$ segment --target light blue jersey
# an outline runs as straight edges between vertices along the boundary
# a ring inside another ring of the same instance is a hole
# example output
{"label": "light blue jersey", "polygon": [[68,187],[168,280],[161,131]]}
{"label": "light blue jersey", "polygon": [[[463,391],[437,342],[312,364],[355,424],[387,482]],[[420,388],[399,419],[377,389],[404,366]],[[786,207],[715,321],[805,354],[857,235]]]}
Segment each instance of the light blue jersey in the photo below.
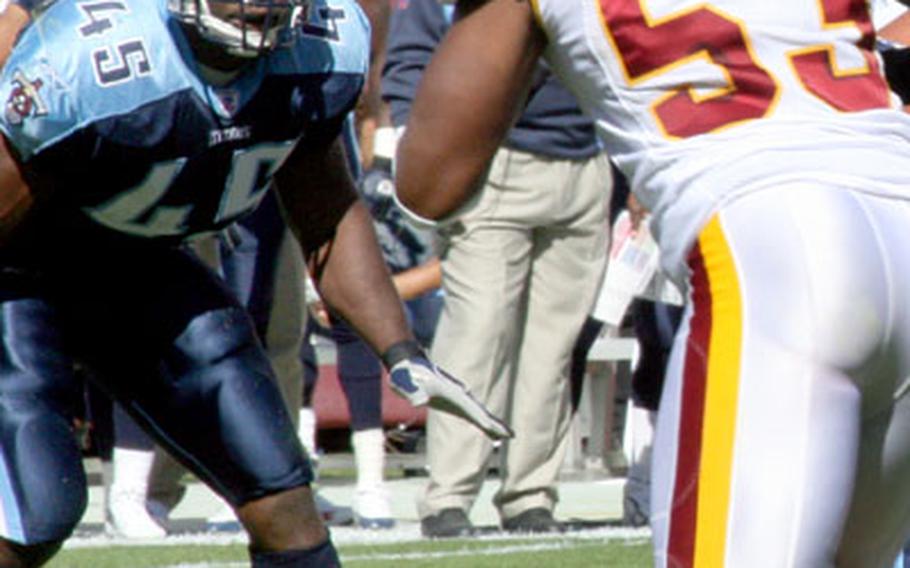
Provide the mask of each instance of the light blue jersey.
{"label": "light blue jersey", "polygon": [[5,101],[0,128],[19,156],[30,185],[51,189],[58,205],[80,211],[96,223],[132,236],[178,238],[223,226],[257,206],[271,178],[298,141],[323,143],[338,132],[342,119],[353,108],[363,84],[369,56],[369,24],[354,0],[316,0],[295,15],[294,24],[274,51],[254,61],[228,85],[219,88],[205,83],[179,23],[168,13],[165,0],[79,0],[56,3],[25,31],[0,78],[0,100]]}

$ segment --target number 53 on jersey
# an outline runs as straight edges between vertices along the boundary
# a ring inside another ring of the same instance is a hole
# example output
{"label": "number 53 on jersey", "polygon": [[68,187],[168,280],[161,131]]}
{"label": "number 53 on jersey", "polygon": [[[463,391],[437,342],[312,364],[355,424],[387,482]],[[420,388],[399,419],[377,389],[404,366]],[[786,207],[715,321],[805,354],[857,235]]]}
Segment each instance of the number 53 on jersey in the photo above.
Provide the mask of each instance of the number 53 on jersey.
{"label": "number 53 on jersey", "polygon": [[[726,84],[708,90],[683,82],[676,90],[662,96],[651,105],[651,112],[665,136],[678,139],[716,131],[749,120],[765,117],[773,110],[781,94],[782,82],[776,74],[793,73],[802,89],[837,111],[850,112],[890,106],[890,93],[873,50],[875,38],[866,0],[816,0],[819,31],[831,37],[830,42],[792,50],[786,54],[786,66],[776,66],[773,72],[760,61],[744,22],[710,4],[700,4],[655,18],[647,10],[648,0],[599,0],[602,23],[610,45],[615,50],[628,83],[635,87],[694,62],[704,62],[719,68]],[[835,45],[847,44],[857,52],[861,65],[840,63]]]}

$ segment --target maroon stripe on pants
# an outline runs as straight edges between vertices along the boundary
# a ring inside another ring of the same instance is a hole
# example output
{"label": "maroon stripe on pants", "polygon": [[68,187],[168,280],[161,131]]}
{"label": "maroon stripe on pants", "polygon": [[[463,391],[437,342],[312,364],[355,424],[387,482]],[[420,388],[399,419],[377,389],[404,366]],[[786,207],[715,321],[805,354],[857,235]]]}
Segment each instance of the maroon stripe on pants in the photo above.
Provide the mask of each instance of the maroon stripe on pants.
{"label": "maroon stripe on pants", "polygon": [[710,285],[700,248],[697,244],[687,259],[692,272],[693,309],[684,363],[674,489],[670,509],[670,530],[667,554],[669,567],[689,567],[694,565],[696,532],[699,472],[701,454],[702,434],[708,365],[708,355],[712,318],[712,309]]}

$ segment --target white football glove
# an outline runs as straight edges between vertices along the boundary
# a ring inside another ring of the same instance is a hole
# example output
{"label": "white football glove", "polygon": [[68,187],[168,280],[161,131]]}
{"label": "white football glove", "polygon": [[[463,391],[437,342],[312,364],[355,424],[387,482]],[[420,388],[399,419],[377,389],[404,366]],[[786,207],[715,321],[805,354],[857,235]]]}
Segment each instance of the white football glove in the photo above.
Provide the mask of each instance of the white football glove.
{"label": "white football glove", "polygon": [[408,341],[395,345],[382,356],[389,369],[390,384],[394,391],[415,406],[428,405],[432,408],[458,416],[471,422],[478,427],[492,440],[500,440],[514,437],[512,430],[471,395],[464,384],[441,369],[431,362],[416,342]]}

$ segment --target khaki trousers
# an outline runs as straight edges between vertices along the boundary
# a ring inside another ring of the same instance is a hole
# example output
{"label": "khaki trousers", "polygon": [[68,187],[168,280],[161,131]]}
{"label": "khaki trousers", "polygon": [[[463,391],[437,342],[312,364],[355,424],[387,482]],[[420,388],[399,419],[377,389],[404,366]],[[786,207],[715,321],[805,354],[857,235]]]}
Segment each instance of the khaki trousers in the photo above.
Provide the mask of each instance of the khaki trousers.
{"label": "khaki trousers", "polygon": [[[602,280],[608,250],[607,211],[612,185],[610,166],[604,155],[583,161],[553,160],[509,149],[501,149],[493,160],[486,184],[479,194],[458,216],[458,221],[441,230],[441,257],[445,303],[432,348],[433,361],[465,382],[480,400],[510,423],[517,436],[501,446],[501,487],[494,500],[504,520],[533,507],[553,508],[557,500],[557,475],[566,449],[570,415],[568,371],[572,348]],[[427,419],[429,482],[417,505],[421,518],[452,506],[469,511],[484,481],[492,446],[482,432],[461,419],[431,410]]]}

